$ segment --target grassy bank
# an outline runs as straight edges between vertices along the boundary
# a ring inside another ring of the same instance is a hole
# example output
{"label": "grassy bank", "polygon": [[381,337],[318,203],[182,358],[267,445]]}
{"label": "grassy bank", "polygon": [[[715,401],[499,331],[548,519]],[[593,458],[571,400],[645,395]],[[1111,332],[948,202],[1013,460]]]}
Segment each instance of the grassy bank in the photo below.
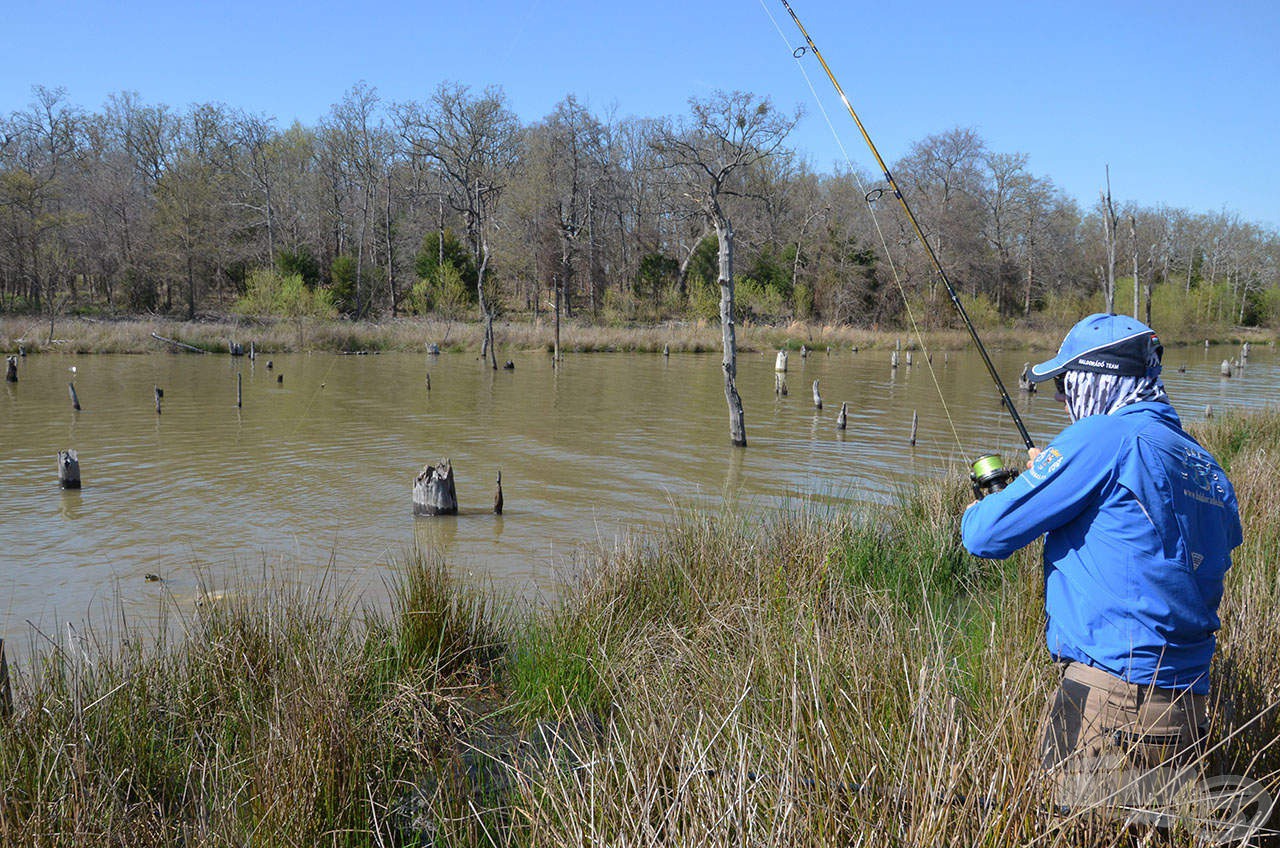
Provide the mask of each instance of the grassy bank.
{"label": "grassy bank", "polygon": [[[141,353],[179,349],[154,338],[153,333],[216,353],[226,353],[233,341],[266,353],[312,350],[331,352],[423,351],[428,344],[437,344],[445,351],[479,351],[481,329],[476,323],[420,319],[402,319],[380,322],[354,322],[344,321],[263,323],[231,320],[190,322],[128,319],[115,320],[61,319],[54,324],[51,342],[47,319],[0,317],[0,352],[13,353],[23,348],[29,353]],[[619,327],[566,322],[561,333],[562,349],[568,353],[617,351],[660,352],[665,348],[674,353],[720,351],[721,340],[719,324],[694,322]],[[916,345],[912,332],[903,329],[877,330],[796,322],[785,325],[739,324],[737,338],[740,352],[809,348],[868,349]],[[552,350],[555,330],[549,320],[498,322],[495,332],[500,351]],[[1065,332],[1066,327],[988,328],[981,333],[985,344],[993,349],[1052,350]],[[925,333],[925,346],[938,350],[960,350],[972,343],[964,330],[939,330]],[[1274,335],[1253,329],[1217,336],[1211,341],[1263,344],[1273,341]],[[1165,336],[1166,344],[1203,343],[1204,338],[1180,338],[1173,331]]]}
{"label": "grassy bank", "polygon": [[[353,601],[332,587],[228,593],[222,603],[173,610],[188,635],[172,642],[113,633],[115,647],[48,650],[17,677],[17,710],[0,735],[0,840],[7,845],[859,845],[1127,844],[1128,835],[1096,823],[1050,818],[1033,764],[1033,728],[1054,676],[1042,651],[1038,550],[1028,549],[1004,564],[975,560],[959,549],[956,524],[967,493],[959,483],[910,493],[895,505],[848,513],[700,514],[589,559],[565,599],[548,609],[517,613],[420,556],[405,563],[390,611],[352,613]],[[1279,505],[1274,497],[1270,457],[1280,448],[1280,414],[1218,419],[1199,435],[1227,466],[1241,496],[1247,539],[1229,576],[1215,686],[1213,770],[1267,777],[1280,773],[1280,689]],[[1190,845],[1190,835],[1177,830],[1159,839]]]}

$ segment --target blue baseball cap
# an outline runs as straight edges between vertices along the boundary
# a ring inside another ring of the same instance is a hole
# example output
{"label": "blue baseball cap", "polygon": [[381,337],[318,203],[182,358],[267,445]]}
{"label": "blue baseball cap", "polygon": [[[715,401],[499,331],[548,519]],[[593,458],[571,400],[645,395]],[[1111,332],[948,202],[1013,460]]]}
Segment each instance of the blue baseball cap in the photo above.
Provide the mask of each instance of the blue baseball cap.
{"label": "blue baseball cap", "polygon": [[1149,327],[1135,319],[1120,315],[1099,313],[1088,316],[1073,326],[1063,341],[1056,356],[1031,368],[1029,375],[1031,381],[1040,382],[1053,378],[1068,370],[1076,370],[1125,376],[1145,376],[1148,372],[1148,364],[1153,349],[1158,359],[1162,354],[1163,348],[1155,332]]}

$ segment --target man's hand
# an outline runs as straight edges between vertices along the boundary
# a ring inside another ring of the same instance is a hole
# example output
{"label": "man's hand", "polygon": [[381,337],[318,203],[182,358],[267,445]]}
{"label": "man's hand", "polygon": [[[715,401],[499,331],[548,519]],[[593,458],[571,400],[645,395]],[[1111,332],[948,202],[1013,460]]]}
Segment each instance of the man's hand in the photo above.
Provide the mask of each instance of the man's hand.
{"label": "man's hand", "polygon": [[1037,456],[1041,453],[1041,449],[1033,447],[1028,449],[1028,454],[1029,458],[1026,464],[1026,468],[1029,470],[1032,466]]}

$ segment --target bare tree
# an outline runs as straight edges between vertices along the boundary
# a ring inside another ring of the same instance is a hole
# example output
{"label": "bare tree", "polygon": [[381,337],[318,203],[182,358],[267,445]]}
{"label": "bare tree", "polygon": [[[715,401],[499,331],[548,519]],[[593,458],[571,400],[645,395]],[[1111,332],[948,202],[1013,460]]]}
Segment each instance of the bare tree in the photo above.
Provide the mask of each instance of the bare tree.
{"label": "bare tree", "polygon": [[440,169],[448,186],[447,202],[464,217],[468,244],[477,272],[477,295],[484,325],[482,356],[488,355],[493,369],[497,368],[493,331],[493,310],[485,291],[485,277],[490,259],[489,231],[493,224],[499,201],[519,157],[519,120],[507,105],[501,88],[489,88],[480,96],[473,95],[467,86],[443,82],[433,95],[430,106],[425,109],[415,104],[402,105],[397,110],[401,136],[409,143],[411,155],[427,157]]}
{"label": "bare tree", "polygon": [[690,115],[680,126],[670,127],[655,141],[664,161],[698,212],[714,227],[718,240],[720,315],[722,329],[724,389],[729,409],[731,442],[736,446],[747,445],[742,402],[736,387],[736,343],[734,313],[734,235],[732,222],[725,206],[725,200],[738,194],[743,172],[781,151],[784,140],[798,121],[798,114],[791,116],[778,112],[768,99],[744,92],[716,92],[706,99],[690,98]]}

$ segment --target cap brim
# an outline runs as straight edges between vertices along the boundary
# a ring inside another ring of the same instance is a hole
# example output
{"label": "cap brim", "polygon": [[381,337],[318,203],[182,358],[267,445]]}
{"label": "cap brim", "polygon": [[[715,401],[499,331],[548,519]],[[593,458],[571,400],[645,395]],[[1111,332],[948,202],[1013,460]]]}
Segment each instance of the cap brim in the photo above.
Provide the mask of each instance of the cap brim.
{"label": "cap brim", "polygon": [[1034,383],[1044,382],[1065,372],[1068,362],[1075,357],[1057,357],[1036,365],[1031,368],[1028,375],[1029,380]]}

